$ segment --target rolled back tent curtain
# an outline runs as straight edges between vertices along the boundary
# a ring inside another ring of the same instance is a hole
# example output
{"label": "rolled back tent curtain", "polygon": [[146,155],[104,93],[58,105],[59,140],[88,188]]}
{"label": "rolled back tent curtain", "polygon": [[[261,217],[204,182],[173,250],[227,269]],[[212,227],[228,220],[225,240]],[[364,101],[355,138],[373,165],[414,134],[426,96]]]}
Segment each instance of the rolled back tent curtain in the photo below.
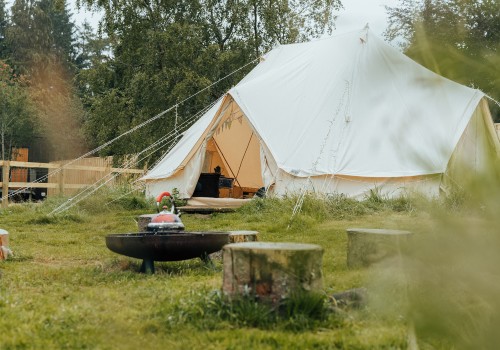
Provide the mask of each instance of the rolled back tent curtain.
{"label": "rolled back tent curtain", "polygon": [[191,198],[201,172],[213,172],[218,165],[221,169],[222,175],[234,179],[234,184],[241,187],[259,188],[263,186],[260,163],[260,139],[230,95],[226,95],[185,133],[177,145],[146,175],[142,179],[147,182],[146,191],[146,196],[154,196],[158,193],[167,190],[172,191],[175,187],[182,198]]}
{"label": "rolled back tent curtain", "polygon": [[214,118],[223,105],[224,99],[221,98],[196,122],[187,130],[183,133],[181,138],[177,144],[144,176],[140,178],[146,182],[146,196],[153,197],[164,191],[178,190],[181,198],[189,198],[193,192],[201,172],[205,156],[205,151],[207,146],[203,136],[207,134],[207,130],[214,122]]}

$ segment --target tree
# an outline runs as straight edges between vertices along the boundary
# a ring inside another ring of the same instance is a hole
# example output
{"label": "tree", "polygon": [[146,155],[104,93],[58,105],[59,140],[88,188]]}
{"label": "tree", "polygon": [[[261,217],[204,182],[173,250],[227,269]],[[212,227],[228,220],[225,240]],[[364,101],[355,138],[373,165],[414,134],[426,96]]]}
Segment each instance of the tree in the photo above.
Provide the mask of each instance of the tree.
{"label": "tree", "polygon": [[6,40],[6,32],[8,24],[8,17],[7,13],[5,0],[0,0],[0,59],[4,59],[7,57],[8,53],[8,48]]}
{"label": "tree", "polygon": [[[400,0],[399,5],[395,7],[388,7],[389,25],[385,35],[390,40],[400,40],[405,53],[423,65],[436,72],[460,83],[480,89],[498,101],[500,97],[500,2],[493,0],[426,0],[420,1]],[[494,104],[490,104],[495,120],[500,121],[500,108]]]}
{"label": "tree", "polygon": [[299,1],[277,0],[268,1],[260,0],[250,0],[249,5],[250,9],[247,22],[251,24],[251,29],[255,53],[259,55],[268,50],[277,44],[284,44],[307,40],[325,33],[329,33],[333,30],[335,17],[334,12],[342,7],[340,0],[303,0]]}
{"label": "tree", "polygon": [[41,0],[37,1],[17,0],[13,3],[11,22],[7,30],[7,39],[12,51],[9,58],[16,73],[21,73],[27,76],[30,81],[29,93],[31,101],[36,107],[38,120],[42,134],[46,136],[45,153],[49,153],[51,159],[71,158],[81,154],[86,147],[80,132],[83,110],[83,106],[79,102],[73,86],[72,61],[74,57],[73,34],[73,25],[64,0]]}
{"label": "tree", "polygon": [[84,21],[81,27],[77,28],[77,35],[75,47],[76,47],[76,53],[75,64],[79,71],[88,69],[95,67],[108,61],[110,49],[109,47],[110,43],[108,38],[101,36],[103,35],[94,33],[94,30],[88,21]]}
{"label": "tree", "polygon": [[73,67],[76,56],[75,37],[76,27],[71,18],[71,14],[68,8],[68,3],[64,0],[40,0],[39,5],[38,5],[47,15],[50,20],[51,30],[51,35],[53,43],[51,51],[68,69],[72,69]]}
{"label": "tree", "polygon": [[[160,112],[209,86],[206,90],[178,107],[179,122],[196,113],[220,96],[236,83],[251,69],[251,64],[215,85],[211,85],[232,72],[253,61],[274,45],[295,42],[319,35],[332,28],[334,19],[333,11],[340,6],[339,0],[303,0],[291,2],[280,0],[265,1],[261,0],[244,1],[234,0],[143,0],[114,1],[85,0],[84,5],[101,7],[105,13],[102,26],[110,41],[110,58],[78,73],[78,80],[85,97],[85,103],[89,108],[85,121],[87,135],[93,144],[97,146],[141,123]],[[160,120],[136,133],[123,143],[117,143],[103,152],[108,155],[137,152],[174,128],[175,119],[173,111]]]}
{"label": "tree", "polygon": [[38,126],[36,123],[35,111],[28,94],[27,89],[27,81],[25,77],[16,75],[11,67],[4,62],[0,60],[0,141],[1,145],[0,154],[2,160],[10,159],[11,152],[9,151],[14,147],[18,147],[26,145],[30,139],[34,137],[37,133]]}
{"label": "tree", "polygon": [[15,0],[11,10],[11,22],[6,32],[6,39],[12,51],[10,59],[15,69],[24,74],[29,74],[35,77],[50,69],[54,65],[70,71],[75,57],[74,40],[74,24],[71,20],[71,16],[67,7],[65,0],[41,0],[37,1],[21,0]]}
{"label": "tree", "polygon": [[7,41],[11,49],[11,53],[9,59],[15,71],[24,74],[28,74],[32,76],[38,72],[43,72],[50,63],[53,57],[49,54],[53,44],[53,40],[50,34],[51,32],[50,20],[46,13],[34,2],[27,0],[16,0],[11,8],[11,22],[7,30],[6,35]]}

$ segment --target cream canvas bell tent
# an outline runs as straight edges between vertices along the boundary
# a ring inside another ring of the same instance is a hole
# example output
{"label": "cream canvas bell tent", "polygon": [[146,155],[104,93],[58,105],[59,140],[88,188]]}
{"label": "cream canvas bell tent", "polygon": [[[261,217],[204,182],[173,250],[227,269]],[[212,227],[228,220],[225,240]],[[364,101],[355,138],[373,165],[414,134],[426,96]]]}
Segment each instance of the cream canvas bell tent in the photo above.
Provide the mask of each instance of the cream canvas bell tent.
{"label": "cream canvas bell tent", "polygon": [[311,42],[279,46],[268,53],[262,60],[240,83],[230,90],[185,133],[175,147],[153,168],[144,176],[148,195],[153,196],[163,191],[178,188],[181,197],[190,198],[195,193],[201,174],[207,176],[220,170],[222,175],[233,180],[227,191],[219,193],[221,197],[240,198],[262,187],[277,195],[290,194],[305,190],[361,198],[373,187],[387,196],[399,196],[403,191],[416,190],[432,196],[437,194],[451,182],[460,180],[464,173],[484,169],[488,164],[489,157],[497,154],[499,146],[484,93],[441,77],[416,63],[365,29]]}

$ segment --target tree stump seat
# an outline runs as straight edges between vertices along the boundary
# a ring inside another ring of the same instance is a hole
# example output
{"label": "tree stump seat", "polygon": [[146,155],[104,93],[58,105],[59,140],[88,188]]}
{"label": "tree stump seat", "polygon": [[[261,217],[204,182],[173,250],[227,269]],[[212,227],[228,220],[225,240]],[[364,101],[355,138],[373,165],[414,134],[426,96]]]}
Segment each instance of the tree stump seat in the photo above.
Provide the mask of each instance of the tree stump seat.
{"label": "tree stump seat", "polygon": [[258,241],[258,231],[238,230],[234,231],[229,231],[229,243],[233,243],[250,242]]}
{"label": "tree stump seat", "polygon": [[8,231],[1,229],[0,230],[0,261],[2,260],[6,260],[8,257],[12,255],[12,251],[9,248],[9,235]]}
{"label": "tree stump seat", "polygon": [[350,268],[365,267],[391,257],[400,253],[403,243],[406,243],[411,234],[409,231],[384,229],[356,228],[349,228],[347,231],[348,240],[347,249],[347,266]]}
{"label": "tree stump seat", "polygon": [[159,214],[145,214],[137,217],[137,220],[138,232],[143,232],[147,231],[147,227],[150,222],[151,222],[152,218]]}
{"label": "tree stump seat", "polygon": [[319,291],[322,287],[322,263],[323,249],[318,245],[310,244],[288,243],[253,242],[227,244],[223,249],[223,293],[229,297],[250,296],[256,297],[260,300],[276,304],[281,300],[297,292],[310,291]]}
{"label": "tree stump seat", "polygon": [[[252,242],[258,241],[258,231],[238,230],[234,231],[228,231],[229,233],[229,244],[233,243]],[[210,258],[218,260],[222,259],[222,250],[221,250],[214,253],[210,254]]]}

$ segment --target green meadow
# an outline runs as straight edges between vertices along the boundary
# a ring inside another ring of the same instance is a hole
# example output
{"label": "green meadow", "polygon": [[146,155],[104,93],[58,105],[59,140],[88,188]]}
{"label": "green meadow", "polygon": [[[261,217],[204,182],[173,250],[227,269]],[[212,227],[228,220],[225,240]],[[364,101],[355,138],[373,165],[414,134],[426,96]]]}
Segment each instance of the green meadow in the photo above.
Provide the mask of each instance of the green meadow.
{"label": "green meadow", "polygon": [[[49,215],[62,199],[36,204],[13,204],[0,212],[0,227],[9,231],[10,245],[15,257],[0,263],[0,349],[402,349],[411,347],[416,332],[420,348],[459,348],[494,340],[498,304],[495,297],[499,283],[490,259],[498,259],[491,249],[497,244],[495,215],[489,216],[486,209],[463,208],[461,197],[446,201],[431,201],[415,198],[384,199],[374,193],[361,202],[340,197],[322,198],[306,196],[300,214],[291,217],[297,198],[256,200],[233,213],[181,216],[188,230],[257,230],[260,241],[313,243],[323,247],[323,288],[320,295],[296,301],[282,313],[252,300],[228,301],[221,294],[223,261],[214,258],[214,266],[208,266],[198,259],[175,262],[156,263],[156,275],[138,274],[141,261],[112,253],[105,245],[106,234],[138,231],[135,220],[138,215],[154,212],[154,206],[139,196],[129,196],[109,204],[111,193],[105,193],[80,203],[72,209],[56,216]],[[346,229],[351,227],[381,228],[410,230],[423,239],[416,240],[414,245],[423,249],[411,249],[403,263],[348,270],[346,263],[347,245]],[[359,287],[368,289],[368,303],[359,307],[336,306],[330,297],[333,293]],[[443,232],[442,227],[453,227],[453,236],[462,242],[449,247],[450,232]],[[468,227],[484,228],[484,239],[478,240]],[[467,264],[460,268],[461,257],[468,250]],[[447,312],[451,318],[443,320]]]}

